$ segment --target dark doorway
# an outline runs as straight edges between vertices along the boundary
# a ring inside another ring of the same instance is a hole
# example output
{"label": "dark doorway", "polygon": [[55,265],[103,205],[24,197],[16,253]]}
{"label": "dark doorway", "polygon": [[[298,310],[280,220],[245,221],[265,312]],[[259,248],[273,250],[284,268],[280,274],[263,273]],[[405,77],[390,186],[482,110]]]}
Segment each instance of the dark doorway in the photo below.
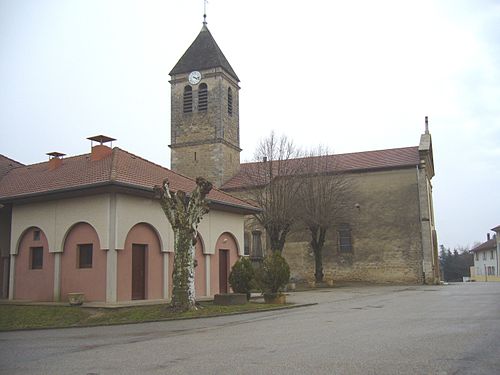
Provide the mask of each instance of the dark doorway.
{"label": "dark doorway", "polygon": [[138,300],[145,299],[146,282],[145,278],[146,274],[146,245],[133,244],[132,247],[132,300]]}
{"label": "dark doorway", "polygon": [[229,250],[219,250],[219,293],[228,293],[228,278],[229,258]]}

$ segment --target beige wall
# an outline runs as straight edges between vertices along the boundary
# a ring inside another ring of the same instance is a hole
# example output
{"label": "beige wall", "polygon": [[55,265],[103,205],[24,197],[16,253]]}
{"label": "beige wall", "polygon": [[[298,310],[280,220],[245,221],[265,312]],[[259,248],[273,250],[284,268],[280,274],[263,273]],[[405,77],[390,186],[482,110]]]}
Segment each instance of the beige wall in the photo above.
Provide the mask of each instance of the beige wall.
{"label": "beige wall", "polygon": [[204,250],[206,254],[215,254],[217,240],[223,233],[228,232],[234,236],[236,243],[237,250],[239,255],[243,255],[244,220],[245,220],[244,216],[240,214],[229,213],[215,210],[211,210],[202,220],[199,226],[199,231],[203,238],[205,247]]}
{"label": "beige wall", "polygon": [[106,249],[109,248],[109,195],[104,194],[70,199],[65,199],[19,205],[14,205],[12,213],[12,229],[11,254],[17,254],[18,239],[25,229],[34,226],[40,227],[44,232],[47,237],[50,252],[62,252],[65,238],[70,229],[75,223],[82,222],[87,222],[95,229],[99,237],[102,248]]}
{"label": "beige wall", "polygon": [[160,240],[161,251],[173,251],[173,232],[167,219],[157,200],[121,194],[117,194],[116,215],[118,219],[116,225],[116,245],[117,249],[124,249],[126,238],[131,228],[140,223],[146,223],[153,227]]}

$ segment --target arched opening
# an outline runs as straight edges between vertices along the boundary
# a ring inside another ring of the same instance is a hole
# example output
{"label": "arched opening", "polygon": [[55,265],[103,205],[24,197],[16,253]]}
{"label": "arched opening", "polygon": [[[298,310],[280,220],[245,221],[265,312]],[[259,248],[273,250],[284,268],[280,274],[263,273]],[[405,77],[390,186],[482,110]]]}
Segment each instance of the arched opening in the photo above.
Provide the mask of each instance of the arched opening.
{"label": "arched opening", "polygon": [[238,244],[236,239],[230,232],[224,232],[219,237],[216,243],[215,252],[211,266],[211,281],[212,291],[214,294],[219,293],[228,293],[230,290],[228,282],[229,274],[232,267],[239,257]]}
{"label": "arched opening", "polygon": [[45,233],[39,227],[30,227],[20,236],[15,264],[14,299],[27,299],[37,301],[52,301],[54,288],[54,255],[49,252],[48,242]]}
{"label": "arched opening", "polygon": [[190,86],[186,86],[184,87],[183,100],[183,112],[186,113],[191,113],[193,110],[193,102],[192,87]]}
{"label": "arched opening", "polygon": [[202,82],[199,86],[198,93],[198,111],[207,111],[208,107],[208,89],[207,84],[203,83]]}
{"label": "arched opening", "polygon": [[106,274],[107,252],[102,250],[100,244],[97,232],[92,225],[84,222],[79,222],[72,226],[68,231],[64,242],[63,251],[61,258],[61,298],[66,301],[68,293],[79,292],[84,293],[86,301],[105,301],[106,295]]}
{"label": "arched opening", "polygon": [[117,263],[118,267],[117,274],[118,278],[117,293],[117,298],[121,301],[151,299],[161,299],[163,295],[163,257],[161,253],[160,240],[155,228],[146,223],[139,223],[132,227],[129,231],[126,238],[124,250],[118,250],[118,256]]}

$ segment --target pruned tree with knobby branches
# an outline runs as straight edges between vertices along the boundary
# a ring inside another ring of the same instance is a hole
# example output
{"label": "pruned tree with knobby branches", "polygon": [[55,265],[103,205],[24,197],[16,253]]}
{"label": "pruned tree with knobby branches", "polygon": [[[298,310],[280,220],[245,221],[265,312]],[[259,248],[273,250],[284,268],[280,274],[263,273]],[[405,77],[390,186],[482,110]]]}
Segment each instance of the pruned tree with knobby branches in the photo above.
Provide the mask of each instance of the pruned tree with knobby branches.
{"label": "pruned tree with knobby branches", "polygon": [[306,174],[302,175],[299,192],[296,198],[296,203],[299,208],[299,216],[310,235],[310,245],[314,255],[315,263],[315,279],[317,283],[323,281],[323,249],[326,239],[327,231],[332,229],[335,224],[341,223],[348,209],[353,206],[350,198],[352,190],[352,181],[340,170],[340,166],[336,165],[335,156],[328,154],[328,149],[320,146],[309,152],[306,161]]}
{"label": "pruned tree with knobby branches", "polygon": [[261,141],[255,153],[255,162],[248,167],[246,177],[253,187],[248,192],[250,199],[263,210],[253,215],[256,220],[266,231],[271,251],[281,253],[284,247],[287,236],[298,218],[298,208],[296,200],[300,187],[299,175],[304,172],[302,168],[303,161],[300,157],[300,152],[286,136],[276,136],[273,131],[269,136]]}
{"label": "pruned tree with knobby branches", "polygon": [[209,211],[208,204],[206,197],[212,188],[212,184],[203,178],[199,176],[196,180],[196,186],[189,197],[184,191],[180,190],[173,192],[170,188],[168,180],[164,180],[162,186],[156,186],[155,191],[160,200],[161,206],[174,232],[174,256],[173,279],[173,290],[171,304],[171,308],[180,311],[184,311],[196,309],[195,291],[194,282],[194,268],[195,246],[197,240],[198,226],[203,216]]}

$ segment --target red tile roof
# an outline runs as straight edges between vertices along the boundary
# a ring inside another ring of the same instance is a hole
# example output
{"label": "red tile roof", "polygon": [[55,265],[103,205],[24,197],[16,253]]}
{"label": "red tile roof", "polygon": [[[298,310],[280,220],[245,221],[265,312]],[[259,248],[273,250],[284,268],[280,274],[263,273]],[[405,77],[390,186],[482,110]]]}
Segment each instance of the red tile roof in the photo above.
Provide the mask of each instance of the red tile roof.
{"label": "red tile roof", "polygon": [[[419,154],[418,147],[411,147],[372,151],[352,153],[340,154],[318,157],[312,157],[297,159],[292,159],[285,162],[289,165],[285,168],[285,174],[296,173],[292,171],[303,170],[304,174],[311,173],[312,170],[319,165],[327,167],[325,173],[337,171],[350,172],[370,170],[375,170],[406,167],[419,165]],[[239,172],[220,188],[224,190],[241,189],[252,186],[259,186],[259,181],[257,167],[260,162],[242,164]],[[324,159],[318,164],[319,158]],[[302,167],[298,166],[302,163]]]}
{"label": "red tile roof", "polygon": [[[61,165],[55,169],[49,169],[49,162],[45,162],[26,166],[18,166],[7,173],[0,181],[0,200],[5,201],[20,198],[42,195],[62,191],[94,187],[109,184],[120,184],[143,189],[152,190],[155,185],[161,185],[164,179],[168,178],[172,190],[183,190],[189,193],[195,188],[194,180],[176,173],[168,169],[125,151],[115,146],[109,155],[99,160],[91,161],[91,153],[62,159]],[[211,201],[227,205],[253,210],[256,208],[246,202],[214,188],[207,196]]]}
{"label": "red tile roof", "polygon": [[1,154],[0,155],[0,179],[11,170],[20,166],[23,166],[23,164],[7,157]]}
{"label": "red tile roof", "polygon": [[473,252],[489,250],[492,250],[496,249],[496,238],[494,237],[489,240],[483,243],[472,249],[470,250]]}

